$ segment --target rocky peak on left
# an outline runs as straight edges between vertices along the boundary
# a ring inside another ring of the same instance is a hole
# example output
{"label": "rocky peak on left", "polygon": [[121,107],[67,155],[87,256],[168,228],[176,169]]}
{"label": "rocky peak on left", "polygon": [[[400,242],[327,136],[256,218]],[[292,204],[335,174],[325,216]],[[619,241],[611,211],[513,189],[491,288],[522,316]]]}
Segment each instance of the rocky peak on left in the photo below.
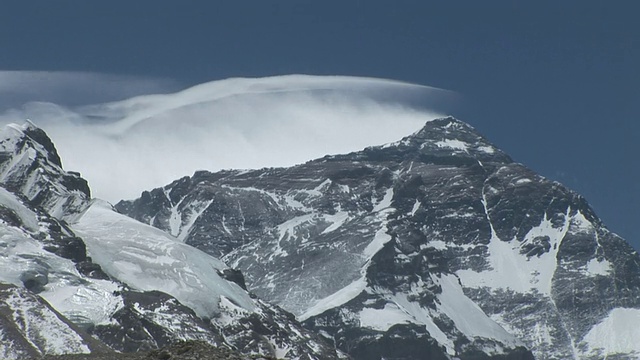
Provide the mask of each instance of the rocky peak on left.
{"label": "rocky peak on left", "polygon": [[0,359],[16,359],[47,354],[85,353],[122,351],[127,352],[156,348],[181,340],[197,340],[237,350],[244,354],[307,359],[331,359],[337,357],[336,350],[321,337],[302,327],[292,315],[255,297],[242,287],[242,277],[221,261],[177,240],[173,237],[118,213],[106,202],[91,198],[88,183],[77,173],[66,171],[52,141],[43,130],[29,122],[23,125],[9,125],[0,131],[0,269]]}
{"label": "rocky peak on left", "polygon": [[62,167],[62,162],[52,141],[46,133],[31,122],[21,125],[9,124],[0,131],[0,182],[3,187],[25,196],[33,205],[43,207],[52,217],[67,220],[81,212],[86,207],[91,196],[87,181],[81,177],[79,173],[65,171]]}

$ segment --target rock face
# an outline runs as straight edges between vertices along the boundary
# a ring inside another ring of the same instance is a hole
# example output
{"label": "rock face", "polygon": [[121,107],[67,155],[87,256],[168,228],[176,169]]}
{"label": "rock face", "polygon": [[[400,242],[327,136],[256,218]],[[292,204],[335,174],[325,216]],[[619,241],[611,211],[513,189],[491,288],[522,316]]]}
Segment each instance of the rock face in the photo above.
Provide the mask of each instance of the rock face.
{"label": "rock face", "polygon": [[83,353],[106,351],[106,347],[97,340],[92,338],[66,319],[41,298],[27,290],[10,284],[0,283],[0,359],[21,359],[38,356],[44,354],[63,354],[68,352]]}
{"label": "rock face", "polygon": [[41,129],[28,122],[25,126],[10,125],[0,132],[0,280],[0,359],[16,359],[47,354],[85,353],[122,351],[129,352],[155,349],[177,341],[195,340],[236,349],[241,353],[294,357],[305,359],[329,359],[338,357],[335,349],[323,338],[306,329],[288,312],[260,300],[243,288],[242,276],[219,260],[180,242],[165,233],[116,212],[105,201],[91,200],[87,183],[78,174],[64,171],[52,142]]}
{"label": "rock face", "polygon": [[43,130],[38,128],[31,121],[22,126],[10,124],[0,131],[0,181],[4,188],[25,195],[32,205],[41,207],[49,214],[54,217],[67,220],[82,211],[90,197],[90,191],[87,182],[77,173],[63,171],[60,158],[52,142]]}
{"label": "rock face", "polygon": [[602,224],[584,198],[556,182],[549,181],[517,163],[466,124],[450,117],[427,122],[423,129],[395,143],[345,155],[329,156],[290,168],[245,171],[199,172],[143,194],[138,200],[120,202],[115,208],[122,213],[158,228],[207,253],[219,257],[243,273],[248,290],[294,314],[309,328],[322,334],[343,351],[358,359],[483,359],[600,359],[605,357],[627,359],[640,357],[639,332],[633,321],[640,319],[640,258],[637,252]]}

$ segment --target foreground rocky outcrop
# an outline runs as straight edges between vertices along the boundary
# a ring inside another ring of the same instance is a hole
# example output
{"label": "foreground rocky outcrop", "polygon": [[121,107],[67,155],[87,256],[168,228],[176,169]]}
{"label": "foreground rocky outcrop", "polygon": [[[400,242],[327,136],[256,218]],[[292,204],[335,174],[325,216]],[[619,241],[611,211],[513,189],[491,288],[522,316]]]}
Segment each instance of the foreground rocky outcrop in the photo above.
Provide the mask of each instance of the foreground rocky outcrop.
{"label": "foreground rocky outcrop", "polygon": [[225,348],[215,347],[205,342],[199,341],[186,341],[172,344],[159,349],[134,353],[111,353],[77,354],[50,356],[46,356],[40,359],[51,360],[271,360],[276,358],[264,357],[257,355],[251,356],[243,355],[235,351]]}
{"label": "foreground rocky outcrop", "polygon": [[52,142],[43,131],[30,122],[20,126],[11,124],[0,131],[0,269],[0,358],[8,360],[35,356],[77,353],[93,354],[106,351],[137,352],[155,349],[182,340],[198,340],[212,345],[234,349],[241,353],[268,357],[283,356],[305,359],[329,359],[338,357],[335,348],[322,337],[304,328],[290,313],[259,299],[244,288],[241,274],[215,258],[180,242],[166,234],[114,211],[108,203],[90,198],[88,184],[76,173],[66,172]]}

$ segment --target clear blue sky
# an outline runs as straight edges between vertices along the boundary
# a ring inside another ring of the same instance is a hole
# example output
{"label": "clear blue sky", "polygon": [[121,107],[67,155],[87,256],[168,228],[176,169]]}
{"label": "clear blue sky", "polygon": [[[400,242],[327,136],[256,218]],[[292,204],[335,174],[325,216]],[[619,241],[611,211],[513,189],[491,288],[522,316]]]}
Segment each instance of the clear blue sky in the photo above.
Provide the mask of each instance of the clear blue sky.
{"label": "clear blue sky", "polygon": [[205,1],[46,1],[14,2],[0,3],[0,70],[70,70],[168,78],[183,86],[235,76],[260,76],[295,73],[383,77],[444,88],[460,93],[464,100],[454,115],[470,123],[517,160],[548,177],[560,181],[584,195],[611,229],[640,248],[640,141],[640,23],[637,19],[640,8],[634,1],[610,2],[569,1],[516,5],[512,2],[436,2],[440,5],[425,5],[420,1],[237,1],[231,2]]}

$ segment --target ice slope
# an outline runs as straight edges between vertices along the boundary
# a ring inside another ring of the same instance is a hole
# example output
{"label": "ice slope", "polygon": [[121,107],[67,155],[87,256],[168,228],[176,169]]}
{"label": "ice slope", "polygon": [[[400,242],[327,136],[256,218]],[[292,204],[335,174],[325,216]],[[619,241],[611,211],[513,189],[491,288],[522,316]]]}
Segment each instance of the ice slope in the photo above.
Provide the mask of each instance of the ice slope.
{"label": "ice slope", "polygon": [[603,356],[603,354],[607,354],[626,353],[634,355],[640,358],[640,309],[616,308],[609,313],[607,317],[592,328],[582,340],[586,344],[587,348],[586,354],[593,356]]}
{"label": "ice slope", "polygon": [[22,287],[25,282],[31,279],[39,279],[43,286],[39,295],[45,299],[56,309],[66,317],[80,324],[99,324],[107,322],[110,316],[122,306],[122,300],[113,293],[119,288],[118,284],[107,280],[89,279],[79,273],[73,261],[62,258],[44,249],[43,243],[33,237],[36,233],[42,232],[46,233],[47,229],[40,225],[37,214],[27,207],[13,194],[0,187],[0,207],[10,210],[19,217],[26,229],[4,223],[0,225],[0,269],[0,281]]}
{"label": "ice slope", "polygon": [[94,262],[100,264],[105,272],[135,289],[147,291],[156,290],[168,293],[193,310],[201,317],[211,318],[219,313],[219,303],[222,295],[245,310],[253,311],[255,307],[251,298],[241,287],[222,278],[218,272],[228,268],[224,263],[190,246],[184,244],[162,231],[115,212],[108,203],[95,199],[92,204],[72,227],[86,242],[88,251]]}

